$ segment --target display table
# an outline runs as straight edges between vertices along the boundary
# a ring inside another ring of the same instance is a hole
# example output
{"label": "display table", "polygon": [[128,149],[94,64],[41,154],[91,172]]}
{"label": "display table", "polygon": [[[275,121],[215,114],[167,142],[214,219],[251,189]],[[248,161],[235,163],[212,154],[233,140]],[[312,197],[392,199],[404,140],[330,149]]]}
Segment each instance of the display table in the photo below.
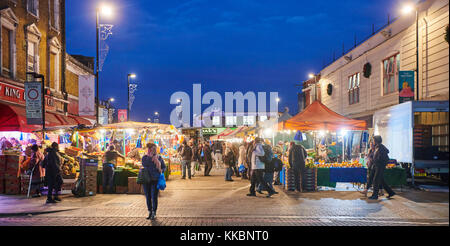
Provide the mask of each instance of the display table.
{"label": "display table", "polygon": [[384,178],[386,182],[389,186],[400,186],[407,185],[407,173],[405,169],[403,168],[389,168],[391,169],[386,169],[384,173]]}
{"label": "display table", "polygon": [[[139,170],[129,169],[117,169],[115,170],[114,171],[114,185],[116,193],[126,193],[125,188],[126,187],[128,187],[128,177],[137,177],[138,175]],[[103,179],[103,171],[98,169],[97,174],[97,184],[101,190]]]}
{"label": "display table", "polygon": [[329,171],[330,177],[330,182],[337,182],[356,183],[367,183],[367,169],[365,168],[335,168],[331,167]]}

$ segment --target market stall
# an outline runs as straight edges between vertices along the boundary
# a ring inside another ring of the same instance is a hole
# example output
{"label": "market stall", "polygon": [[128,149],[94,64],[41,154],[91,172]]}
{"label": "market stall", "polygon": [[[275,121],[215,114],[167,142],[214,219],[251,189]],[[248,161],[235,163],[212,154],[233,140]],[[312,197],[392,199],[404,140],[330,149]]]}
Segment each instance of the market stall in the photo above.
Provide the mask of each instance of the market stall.
{"label": "market stall", "polygon": [[[334,112],[318,101],[315,101],[303,111],[289,119],[278,124],[278,132],[292,134],[292,131],[296,132],[294,138],[298,142],[302,143],[306,138],[313,139],[313,146],[306,146],[308,154],[307,165],[307,172],[312,172],[316,182],[315,186],[328,186],[335,187],[337,182],[342,182],[360,184],[367,183],[367,169],[364,160],[361,156],[346,154],[346,146],[351,142],[356,135],[363,139],[367,145],[369,136],[365,135],[366,125],[365,121],[351,119],[338,114]],[[402,185],[407,180],[400,174],[405,171],[394,165],[395,168],[387,170],[386,174],[391,184],[398,184]],[[285,186],[290,189],[293,184],[288,184],[291,179],[289,177],[289,171],[286,169],[284,180]],[[288,161],[285,154],[284,162],[289,169]],[[392,177],[397,177],[396,183]],[[360,134],[352,134],[357,131]]]}

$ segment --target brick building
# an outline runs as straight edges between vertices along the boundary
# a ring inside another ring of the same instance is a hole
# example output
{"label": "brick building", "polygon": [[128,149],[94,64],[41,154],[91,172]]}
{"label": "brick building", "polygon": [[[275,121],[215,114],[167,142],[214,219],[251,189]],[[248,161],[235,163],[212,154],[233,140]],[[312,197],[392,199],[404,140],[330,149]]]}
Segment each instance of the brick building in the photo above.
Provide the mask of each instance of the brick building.
{"label": "brick building", "polygon": [[82,62],[66,53],[65,24],[65,0],[0,0],[0,25],[1,29],[0,36],[0,111],[7,111],[18,118],[10,121],[18,125],[7,128],[11,130],[18,130],[26,128],[33,130],[33,126],[26,126],[24,87],[29,71],[45,76],[45,90],[46,126],[89,124],[92,122],[78,116],[78,81],[76,77],[82,74],[93,75],[93,58],[91,65]]}

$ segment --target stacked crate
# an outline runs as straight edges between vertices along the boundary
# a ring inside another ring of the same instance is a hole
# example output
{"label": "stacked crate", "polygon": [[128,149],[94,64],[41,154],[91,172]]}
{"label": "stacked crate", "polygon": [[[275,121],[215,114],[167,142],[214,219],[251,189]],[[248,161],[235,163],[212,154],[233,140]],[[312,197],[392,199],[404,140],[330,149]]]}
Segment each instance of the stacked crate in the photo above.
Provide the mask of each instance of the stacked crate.
{"label": "stacked crate", "polygon": [[302,191],[316,191],[317,187],[317,169],[315,168],[308,168],[305,170],[304,179],[305,179],[303,183],[302,181],[302,185],[304,185],[304,187],[302,187]]}
{"label": "stacked crate", "polygon": [[0,194],[3,194],[5,191],[5,184],[4,180],[6,169],[6,156],[2,155],[0,157]]}
{"label": "stacked crate", "polygon": [[289,191],[295,191],[295,183],[294,170],[292,168],[288,168],[286,171],[286,189]]}
{"label": "stacked crate", "polygon": [[6,169],[4,177],[5,189],[5,194],[11,195],[15,195],[20,194],[20,164],[24,157],[20,156],[12,155],[7,155],[6,160]]}
{"label": "stacked crate", "polygon": [[82,159],[82,164],[84,167],[83,169],[84,173],[86,189],[86,195],[96,195],[97,189],[97,176],[98,164],[98,160],[92,159]]}
{"label": "stacked crate", "polygon": [[21,187],[20,192],[21,190],[20,194],[25,195],[28,193],[29,184],[30,180],[30,175],[22,174],[20,177],[20,189]]}

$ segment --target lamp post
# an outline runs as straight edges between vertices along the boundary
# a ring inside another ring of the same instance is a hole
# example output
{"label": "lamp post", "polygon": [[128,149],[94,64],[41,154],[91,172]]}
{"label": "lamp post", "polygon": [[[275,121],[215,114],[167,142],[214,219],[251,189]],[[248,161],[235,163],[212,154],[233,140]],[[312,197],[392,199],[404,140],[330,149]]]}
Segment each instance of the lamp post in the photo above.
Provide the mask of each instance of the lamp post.
{"label": "lamp post", "polygon": [[403,15],[407,15],[414,11],[415,11],[416,19],[416,101],[419,101],[419,22],[419,15],[418,6],[413,4],[407,4],[409,5],[405,5],[402,9],[402,13]]}
{"label": "lamp post", "polygon": [[155,114],[154,123],[159,123],[159,114],[160,113],[156,112],[155,111],[154,116]]}
{"label": "lamp post", "polygon": [[130,102],[130,78],[136,78],[136,74],[128,74],[127,77],[127,89],[128,95],[127,99],[128,97],[127,104],[127,119],[129,122],[129,118]]}
{"label": "lamp post", "polygon": [[105,5],[102,5],[96,9],[96,71],[95,75],[96,79],[96,96],[95,100],[96,110],[96,118],[97,126],[99,123],[99,73],[99,40],[100,26],[99,21],[100,13],[105,16],[111,16],[112,14],[112,10],[109,6]]}

